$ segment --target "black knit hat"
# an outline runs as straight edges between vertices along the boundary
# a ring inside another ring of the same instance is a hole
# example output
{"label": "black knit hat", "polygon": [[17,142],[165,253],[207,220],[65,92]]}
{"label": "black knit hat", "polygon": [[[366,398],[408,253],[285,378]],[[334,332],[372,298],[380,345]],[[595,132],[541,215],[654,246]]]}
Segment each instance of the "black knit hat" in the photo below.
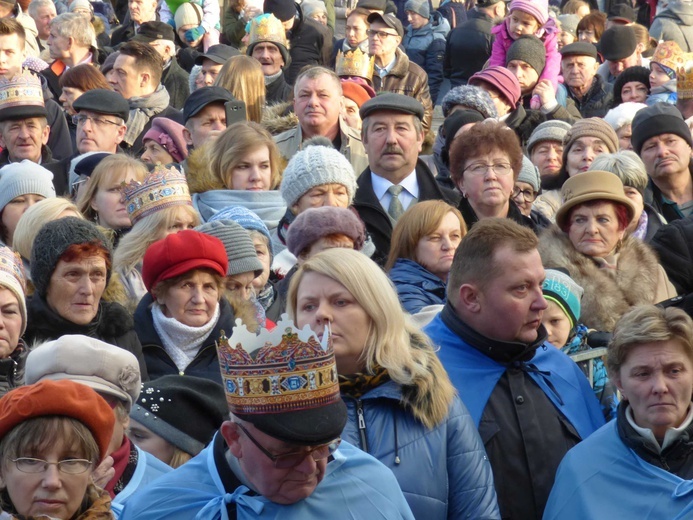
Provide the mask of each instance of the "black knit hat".
{"label": "black knit hat", "polygon": [[480,122],[484,120],[484,116],[475,110],[469,109],[462,109],[454,112],[446,118],[443,123],[443,130],[445,137],[445,142],[441,151],[441,158],[445,165],[449,166],[449,151],[456,134],[465,124]]}
{"label": "black knit hat", "polygon": [[[101,247],[107,254],[110,262],[112,252],[110,243],[92,222],[76,217],[67,217],[46,223],[37,234],[32,247],[31,277],[37,293],[41,298],[46,296],[51,277],[60,258],[71,245],[79,244],[94,243]],[[110,268],[107,273],[107,284],[111,274]]]}
{"label": "black knit hat", "polygon": [[634,82],[638,82],[644,84],[647,88],[649,95],[650,87],[650,83],[649,79],[650,71],[648,68],[640,66],[634,66],[627,68],[619,74],[614,83],[613,92],[613,108],[619,105],[623,102],[621,93],[623,88],[627,83]]}
{"label": "black knit hat", "polygon": [[631,56],[635,51],[638,43],[636,35],[631,26],[615,25],[606,30],[602,35],[598,43],[598,50],[605,60],[617,61]]}
{"label": "black knit hat", "polygon": [[546,50],[541,40],[533,35],[527,34],[521,36],[511,45],[506,54],[506,65],[515,60],[526,62],[540,75],[544,69],[546,62]]}
{"label": "black knit hat", "polygon": [[264,2],[263,9],[264,13],[270,13],[283,22],[290,20],[296,16],[297,10],[294,0],[265,0]]}
{"label": "black knit hat", "polygon": [[185,453],[195,456],[209,443],[223,422],[230,417],[223,386],[211,380],[190,376],[168,375],[143,384],[140,394],[130,413],[130,417]]}
{"label": "black knit hat", "polygon": [[631,141],[635,152],[640,155],[644,142],[653,137],[664,134],[673,134],[678,136],[685,140],[689,146],[693,147],[693,140],[690,129],[684,120],[679,110],[673,105],[666,103],[656,103],[655,105],[644,108],[638,111],[632,121],[632,134]]}

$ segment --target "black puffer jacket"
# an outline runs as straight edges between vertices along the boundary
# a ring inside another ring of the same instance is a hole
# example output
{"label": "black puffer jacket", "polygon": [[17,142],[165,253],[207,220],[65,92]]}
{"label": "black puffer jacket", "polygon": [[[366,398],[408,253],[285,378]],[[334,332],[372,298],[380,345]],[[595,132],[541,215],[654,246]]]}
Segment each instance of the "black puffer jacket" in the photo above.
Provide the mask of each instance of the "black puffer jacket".
{"label": "black puffer jacket", "polygon": [[610,108],[613,101],[613,86],[605,82],[600,75],[595,75],[591,87],[581,99],[577,99],[571,92],[569,87],[566,88],[568,92],[568,96],[572,99],[583,118],[597,117],[603,118]]}
{"label": "black puffer jacket", "polygon": [[492,19],[487,15],[471,9],[468,13],[469,19],[465,22],[459,25],[448,34],[443,68],[445,77],[450,80],[451,88],[462,85],[466,85],[470,77],[475,73],[480,71],[491,55],[494,38],[491,32],[493,25]]}
{"label": "black puffer jacket", "polygon": [[97,339],[124,349],[135,355],[138,359],[142,380],[147,382],[148,376],[140,342],[135,333],[133,319],[124,307],[117,303],[101,301],[96,317],[88,325],[82,326],[66,320],[51,309],[43,298],[36,294],[27,299],[27,328],[23,340],[30,348],[35,343],[51,341],[65,335],[79,334]]}
{"label": "black puffer jacket", "polygon": [[209,379],[223,385],[217,356],[216,343],[223,330],[227,337],[231,336],[235,321],[234,312],[226,299],[222,298],[220,302],[220,315],[216,325],[204,341],[194,359],[183,372],[179,371],[174,362],[163,346],[163,342],[155,328],[151,308],[153,301],[151,294],[147,294],[142,299],[136,309],[134,318],[136,331],[142,346],[144,357],[151,380],[167,375],[189,375]]}

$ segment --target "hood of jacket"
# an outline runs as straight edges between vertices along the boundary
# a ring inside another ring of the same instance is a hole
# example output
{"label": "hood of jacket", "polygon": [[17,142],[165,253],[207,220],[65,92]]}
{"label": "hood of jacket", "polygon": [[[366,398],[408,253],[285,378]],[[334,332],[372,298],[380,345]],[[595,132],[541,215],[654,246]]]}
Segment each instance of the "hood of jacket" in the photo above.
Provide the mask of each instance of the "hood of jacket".
{"label": "hood of jacket", "polygon": [[286,102],[268,106],[264,108],[262,118],[262,126],[274,136],[298,126],[298,118],[293,110],[292,102]]}
{"label": "hood of jacket", "polygon": [[669,18],[682,25],[690,26],[693,25],[693,2],[682,0],[671,0],[666,9],[659,13],[656,17]]}

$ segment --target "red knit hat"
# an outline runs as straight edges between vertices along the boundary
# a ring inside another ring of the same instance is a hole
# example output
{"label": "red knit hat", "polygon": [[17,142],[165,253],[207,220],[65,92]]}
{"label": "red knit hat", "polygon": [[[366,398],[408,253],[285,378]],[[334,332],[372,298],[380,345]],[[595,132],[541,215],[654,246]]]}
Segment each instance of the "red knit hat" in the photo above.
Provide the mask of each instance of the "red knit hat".
{"label": "red knit hat", "polygon": [[149,246],[144,256],[142,270],[142,276],[145,286],[150,293],[159,282],[178,276],[195,269],[209,268],[223,277],[227,275],[228,261],[224,245],[218,238],[192,230],[184,230],[177,233],[173,233]]}
{"label": "red knit hat", "polygon": [[47,380],[32,385],[22,386],[7,393],[0,401],[0,440],[15,427],[32,418],[48,416],[62,416],[75,419],[84,424],[91,432],[99,448],[100,459],[105,458],[112,435],[115,421],[115,414],[107,402],[92,389],[86,385],[67,380],[53,381]]}
{"label": "red knit hat", "polygon": [[478,83],[484,82],[494,87],[505,97],[508,102],[514,109],[517,105],[521,97],[521,88],[517,78],[506,67],[494,66],[478,72],[471,76],[468,82],[469,85],[482,86]]}

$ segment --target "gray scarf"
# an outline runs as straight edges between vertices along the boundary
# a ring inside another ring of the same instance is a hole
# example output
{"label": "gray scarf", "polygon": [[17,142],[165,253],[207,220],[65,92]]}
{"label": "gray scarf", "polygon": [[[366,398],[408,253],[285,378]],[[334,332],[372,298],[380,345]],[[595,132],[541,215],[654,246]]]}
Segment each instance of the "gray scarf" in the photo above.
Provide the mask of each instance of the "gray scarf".
{"label": "gray scarf", "polygon": [[146,125],[152,117],[160,113],[168,107],[170,102],[170,96],[168,92],[161,83],[158,88],[150,95],[141,97],[133,97],[128,100],[130,108],[129,117],[127,123],[127,129],[124,140],[131,147]]}

